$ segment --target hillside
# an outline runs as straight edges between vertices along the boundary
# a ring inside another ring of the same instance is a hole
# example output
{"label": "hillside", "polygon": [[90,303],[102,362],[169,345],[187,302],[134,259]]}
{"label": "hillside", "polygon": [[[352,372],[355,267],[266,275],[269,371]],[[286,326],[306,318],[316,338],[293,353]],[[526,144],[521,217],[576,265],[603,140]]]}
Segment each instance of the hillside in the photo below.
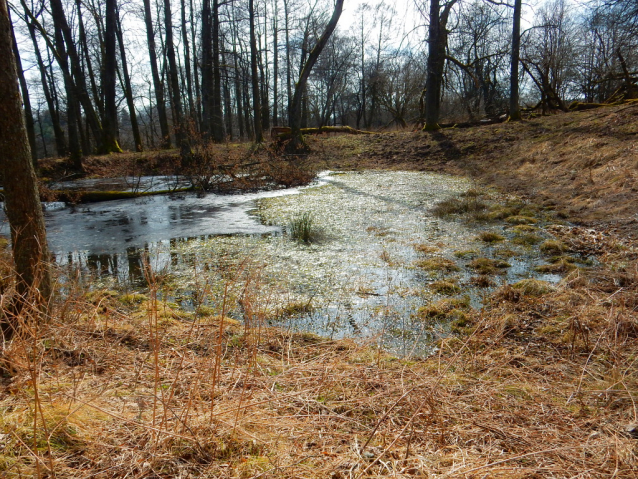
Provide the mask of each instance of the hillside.
{"label": "hillside", "polygon": [[341,137],[329,139],[326,143],[337,147],[324,146],[326,153],[323,157],[330,168],[352,168],[373,167],[403,169],[431,170],[471,176],[482,184],[489,184],[545,205],[554,207],[571,220],[592,226],[599,225],[634,236],[638,223],[638,104],[634,102],[618,106],[535,118],[517,123],[508,123],[470,128],[446,129],[436,133],[410,132],[385,133],[371,136]]}

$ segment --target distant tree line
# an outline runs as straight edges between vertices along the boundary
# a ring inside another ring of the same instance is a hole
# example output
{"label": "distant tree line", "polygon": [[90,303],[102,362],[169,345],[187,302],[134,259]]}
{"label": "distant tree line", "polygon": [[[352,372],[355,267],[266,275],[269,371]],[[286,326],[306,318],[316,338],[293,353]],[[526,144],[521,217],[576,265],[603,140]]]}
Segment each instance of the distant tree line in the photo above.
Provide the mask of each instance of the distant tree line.
{"label": "distant tree line", "polygon": [[[595,0],[579,7],[564,0],[548,0],[533,11],[519,0],[414,0],[414,15],[396,11],[390,1],[359,6],[349,30],[335,28],[345,2],[338,0],[10,0],[14,47],[33,161],[42,156],[69,156],[79,170],[87,154],[178,147],[186,158],[193,142],[249,139],[259,141],[271,126],[289,126],[296,130],[309,126],[346,125],[361,129],[424,126],[430,130],[445,121],[473,121],[509,114],[516,120],[519,106],[545,112],[569,109],[571,102],[596,103],[638,97],[638,0]],[[407,29],[403,16],[419,20]]]}

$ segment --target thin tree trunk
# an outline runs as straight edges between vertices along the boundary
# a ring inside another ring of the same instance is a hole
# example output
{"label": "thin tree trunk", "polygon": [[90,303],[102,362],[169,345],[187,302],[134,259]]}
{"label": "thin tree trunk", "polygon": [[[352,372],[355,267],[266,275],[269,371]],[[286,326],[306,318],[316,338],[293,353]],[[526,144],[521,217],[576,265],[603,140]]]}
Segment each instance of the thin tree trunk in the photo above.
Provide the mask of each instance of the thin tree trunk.
{"label": "thin tree trunk", "polygon": [[189,115],[192,119],[196,118],[193,93],[192,82],[191,66],[190,51],[188,35],[188,31],[186,27],[186,9],[185,0],[181,0],[181,11],[182,33],[182,39],[184,55],[184,62],[186,81],[186,88],[189,110]]}
{"label": "thin tree trunk", "polygon": [[[36,301],[41,304],[47,304],[52,292],[52,285],[50,271],[47,264],[49,257],[44,219],[38,192],[36,178],[31,159],[17,82],[16,68],[12,50],[11,27],[6,0],[0,0],[0,56],[3,60],[0,64],[0,150],[3,156],[1,165],[4,182],[5,206],[11,232],[12,248],[17,277],[16,290],[20,298],[15,306],[20,307],[20,299]],[[1,326],[6,340],[19,325],[8,320]]]}
{"label": "thin tree trunk", "polygon": [[212,49],[212,23],[211,0],[203,0],[202,4],[201,23],[202,21],[201,32],[201,77],[202,128],[205,135],[209,137],[212,133],[213,101],[213,73],[212,58],[213,54]]}
{"label": "thin tree trunk", "polygon": [[167,149],[171,148],[171,138],[166,111],[166,107],[164,97],[164,88],[159,73],[157,62],[157,58],[151,11],[150,0],[144,0],[144,14],[146,27],[148,48],[149,52],[149,60],[151,68],[154,89],[156,101],[156,105],[160,127],[161,141],[160,145],[162,149]]}
{"label": "thin tree trunk", "polygon": [[[76,49],[72,32],[67,22],[62,5],[61,0],[50,0],[52,15],[54,22],[61,30],[66,46],[68,56],[70,60],[70,66],[73,77],[68,79],[72,85],[78,100],[81,104],[94,137],[98,141],[104,138],[100,121],[87,92],[86,79],[84,72],[81,67],[80,58]],[[108,152],[113,151],[113,145],[101,143],[98,149],[99,152]]]}
{"label": "thin tree trunk", "polygon": [[67,147],[63,129],[61,128],[58,109],[54,97],[54,93],[49,86],[49,81],[47,75],[47,69],[44,64],[37,40],[35,28],[28,15],[26,15],[29,33],[33,44],[41,80],[42,86],[50,116],[54,133],[57,156],[64,157],[67,153]]}
{"label": "thin tree trunk", "polygon": [[[79,39],[82,54],[85,62],[91,88],[93,99],[101,117],[104,117],[104,106],[99,91],[93,70],[85,31],[81,7],[82,3],[81,0],[76,0],[77,15],[78,19]],[[100,38],[100,44],[103,45],[103,43]],[[95,23],[99,26],[99,22]]]}
{"label": "thin tree trunk", "polygon": [[55,25],[55,39],[56,55],[61,71],[62,69],[66,95],[67,126],[69,142],[69,153],[71,161],[75,168],[82,171],[82,151],[80,143],[78,128],[77,99],[75,93],[75,86],[72,81],[68,63],[68,57],[62,32],[58,25]]}
{"label": "thin tree trunk", "polygon": [[337,0],[333,14],[324,31],[317,43],[310,53],[306,61],[301,70],[300,77],[295,89],[289,115],[289,124],[291,128],[292,141],[291,148],[298,149],[303,146],[303,138],[301,133],[302,117],[302,100],[305,96],[306,85],[312,69],[322,51],[326,45],[336,26],[341,15],[343,6],[344,0]]}
{"label": "thin tree trunk", "polygon": [[164,8],[166,36],[165,42],[169,68],[168,72],[171,89],[172,109],[173,109],[177,143],[179,145],[181,157],[184,162],[189,162],[191,158],[191,150],[189,141],[183,118],[178,72],[173,39],[172,17],[170,5],[170,0],[165,0],[164,4]]}
{"label": "thin tree trunk", "polygon": [[219,0],[213,0],[212,21],[212,67],[213,71],[212,118],[212,125],[211,125],[213,140],[217,143],[222,142],[224,138],[222,109],[221,88],[220,55]]}
{"label": "thin tree trunk", "polygon": [[446,28],[450,10],[457,0],[450,0],[443,8],[441,12],[440,0],[430,0],[430,19],[428,43],[427,78],[426,83],[425,106],[425,123],[424,130],[436,130],[440,128],[439,124],[441,97],[441,93],[446,55],[447,39],[447,32]]}
{"label": "thin tree trunk", "polygon": [[286,76],[287,98],[287,108],[288,118],[290,118],[290,107],[292,104],[292,73],[291,52],[291,48],[289,36],[289,19],[288,2],[291,0],[284,0],[285,33],[286,51]]}
{"label": "thin tree trunk", "polygon": [[116,0],[106,0],[105,37],[105,41],[104,56],[102,68],[102,90],[104,98],[103,134],[104,136],[103,143],[110,146],[110,152],[122,152],[118,140],[119,135],[118,120],[118,112],[116,102],[116,73],[117,69],[116,54],[116,37],[117,19]]}
{"label": "thin tree trunk", "polygon": [[116,32],[119,45],[123,80],[123,88],[127,104],[136,151],[140,152],[143,151],[143,146],[137,118],[130,77],[127,64],[126,55],[126,51],[124,43],[121,22],[118,10],[117,17]]}
{"label": "thin tree trunk", "polygon": [[22,65],[11,19],[9,18],[11,29],[12,48],[16,65],[15,65],[21,91],[24,110],[26,130],[31,152],[31,156],[34,168],[37,168],[37,153],[34,122],[30,99],[29,97],[27,84]]}
{"label": "thin tree trunk", "polygon": [[511,64],[510,89],[510,113],[509,118],[513,121],[522,120],[519,103],[519,71],[520,49],[520,32],[522,0],[515,0],[514,3],[513,26],[512,41]]}
{"label": "thin tree trunk", "polygon": [[277,127],[279,122],[278,113],[278,95],[279,68],[278,61],[279,57],[278,32],[278,3],[276,0],[274,4],[273,29],[273,98],[273,125]]}
{"label": "thin tree trunk", "polygon": [[256,143],[263,143],[263,134],[261,117],[260,94],[257,59],[257,47],[255,29],[255,17],[254,0],[249,0],[250,41],[251,73],[251,78],[253,102],[254,139]]}
{"label": "thin tree trunk", "polygon": [[226,57],[224,53],[225,49],[222,43],[222,49],[221,58],[225,73],[223,81],[224,110],[226,137],[231,140],[233,136],[232,125],[232,110],[231,99],[230,86],[229,84],[230,80],[226,61]]}

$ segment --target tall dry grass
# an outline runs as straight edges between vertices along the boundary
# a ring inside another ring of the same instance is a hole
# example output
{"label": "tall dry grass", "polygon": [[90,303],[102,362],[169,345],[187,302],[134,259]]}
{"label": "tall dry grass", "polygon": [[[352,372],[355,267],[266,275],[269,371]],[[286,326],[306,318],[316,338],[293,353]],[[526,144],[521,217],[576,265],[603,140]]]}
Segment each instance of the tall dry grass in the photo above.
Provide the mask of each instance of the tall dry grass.
{"label": "tall dry grass", "polygon": [[[241,260],[226,277],[219,310],[187,314],[163,299],[164,279],[146,268],[149,291],[134,298],[112,291],[88,291],[80,285],[64,284],[45,322],[38,308],[23,308],[18,335],[3,345],[0,399],[0,474],[4,477],[261,477],[361,478],[366,477],[635,477],[638,469],[636,436],[628,426],[638,421],[636,404],[638,323],[636,316],[638,275],[635,252],[609,244],[599,255],[605,264],[596,270],[572,272],[556,291],[533,297],[505,288],[493,296],[490,304],[474,315],[467,335],[446,338],[430,358],[395,358],[369,345],[347,341],[330,341],[311,335],[293,333],[265,326],[269,300],[261,295],[259,267]],[[244,324],[228,318],[228,305],[233,297],[242,304]],[[212,289],[203,281],[198,284],[203,302]],[[3,291],[2,302],[11,295],[10,288]],[[571,245],[567,229],[561,239]]]}

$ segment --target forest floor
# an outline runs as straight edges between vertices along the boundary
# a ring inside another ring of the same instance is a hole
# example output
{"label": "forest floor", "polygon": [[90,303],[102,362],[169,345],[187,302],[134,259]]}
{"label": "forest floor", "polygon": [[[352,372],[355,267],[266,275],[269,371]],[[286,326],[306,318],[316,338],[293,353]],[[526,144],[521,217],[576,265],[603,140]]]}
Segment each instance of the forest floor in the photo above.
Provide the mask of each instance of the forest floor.
{"label": "forest floor", "polygon": [[[399,132],[309,139],[313,154],[306,159],[279,159],[303,171],[378,168],[438,171],[474,178],[477,192],[494,189],[523,199],[490,209],[482,221],[515,220],[531,231],[540,216],[557,240],[547,243],[548,262],[564,275],[558,286],[537,282],[501,286],[480,309],[468,310],[453,335],[439,341],[437,351],[429,357],[404,359],[349,340],[334,341],[262,327],[262,297],[239,279],[239,266],[224,272],[229,285],[220,295],[241,289],[242,307],[252,322],[240,324],[219,314],[187,314],[158,298],[159,282],[143,294],[85,289],[81,284],[67,289],[65,299],[54,305],[49,323],[38,322],[39,312],[28,310],[19,318],[25,325],[19,338],[3,345],[0,399],[0,473],[5,477],[167,477],[354,478],[373,477],[546,478],[634,478],[638,473],[638,253],[634,244],[637,230],[638,105],[633,104],[504,124],[431,133]],[[477,213],[461,197],[448,213],[460,218]],[[588,267],[575,267],[571,260],[577,256],[591,259]],[[270,152],[251,153],[246,146],[246,153],[267,162]]]}

